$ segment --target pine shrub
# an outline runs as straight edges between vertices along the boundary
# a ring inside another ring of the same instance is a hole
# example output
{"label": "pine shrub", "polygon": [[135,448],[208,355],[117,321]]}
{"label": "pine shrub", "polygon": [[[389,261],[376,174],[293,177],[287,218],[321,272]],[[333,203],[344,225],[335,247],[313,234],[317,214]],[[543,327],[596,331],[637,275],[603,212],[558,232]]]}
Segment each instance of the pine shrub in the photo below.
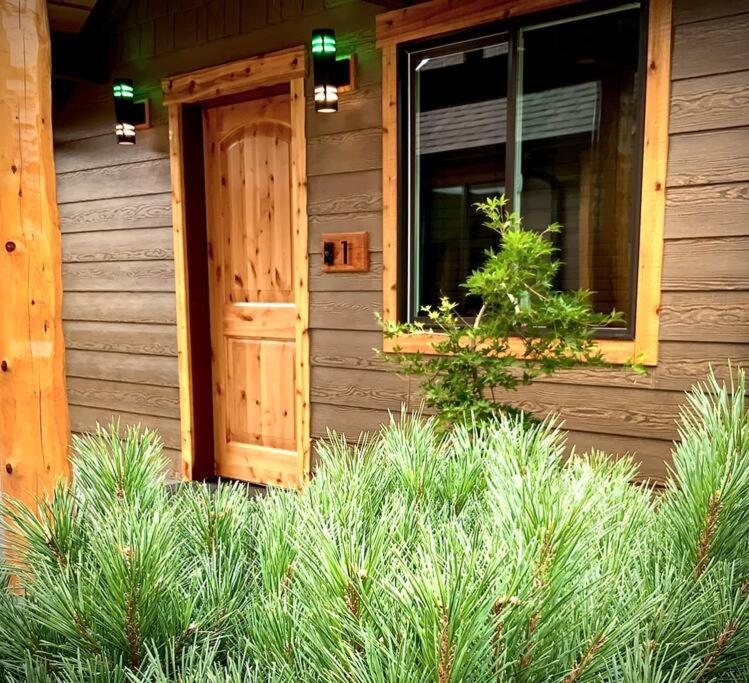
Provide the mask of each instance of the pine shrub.
{"label": "pine shrub", "polygon": [[629,459],[613,461],[598,453],[564,459],[563,433],[546,423],[534,426],[506,416],[473,431],[460,426],[444,434],[431,419],[405,415],[354,448],[334,434],[323,447],[320,471],[302,493],[274,490],[264,499],[250,499],[240,485],[222,485],[214,492],[198,485],[165,488],[160,443],[154,434],[131,431],[119,439],[112,430],[76,439],[76,480],[57,488],[35,513],[6,500],[6,579],[0,595],[0,679],[7,681],[240,683],[282,682],[381,683],[583,682],[670,683],[749,680],[749,433],[743,373],[735,388],[720,386],[714,379],[690,393],[670,481],[661,495],[631,484],[637,470]]}

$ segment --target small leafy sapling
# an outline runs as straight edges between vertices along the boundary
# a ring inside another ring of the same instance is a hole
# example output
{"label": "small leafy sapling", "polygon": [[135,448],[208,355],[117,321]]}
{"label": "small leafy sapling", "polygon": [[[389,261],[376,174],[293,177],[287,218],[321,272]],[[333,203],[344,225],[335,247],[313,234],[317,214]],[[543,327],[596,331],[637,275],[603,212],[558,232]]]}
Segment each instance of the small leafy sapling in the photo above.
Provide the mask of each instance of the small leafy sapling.
{"label": "small leafy sapling", "polygon": [[436,409],[443,425],[466,421],[479,422],[498,414],[518,412],[499,391],[516,389],[542,376],[549,376],[560,370],[583,365],[603,366],[607,364],[592,338],[596,329],[622,320],[620,313],[601,314],[593,311],[588,290],[560,291],[555,287],[555,278],[561,266],[552,238],[562,230],[560,224],[552,223],[543,231],[526,229],[519,214],[508,209],[508,199],[501,195],[476,206],[485,219],[484,225],[498,234],[498,247],[486,251],[486,261],[469,275],[462,287],[482,304],[472,322],[459,315],[457,303],[444,296],[437,307],[424,307],[425,321],[402,323],[379,320],[386,338],[396,339],[402,335],[424,335],[436,354],[403,351],[397,346],[382,357],[398,366],[401,373],[422,378],[421,388],[426,405]]}

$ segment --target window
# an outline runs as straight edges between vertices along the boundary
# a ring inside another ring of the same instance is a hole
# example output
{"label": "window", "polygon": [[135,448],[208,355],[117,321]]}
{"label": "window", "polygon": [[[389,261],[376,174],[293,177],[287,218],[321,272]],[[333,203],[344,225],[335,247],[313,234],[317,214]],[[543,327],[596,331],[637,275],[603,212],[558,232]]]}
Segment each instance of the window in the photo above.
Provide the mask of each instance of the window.
{"label": "window", "polygon": [[[558,243],[565,265],[557,286],[596,290],[594,305],[604,312],[615,306],[626,318],[620,329],[603,329],[597,344],[606,361],[657,365],[668,139],[672,13],[672,0],[651,0],[623,5],[565,0],[518,0],[489,3],[478,0],[430,0],[377,16],[377,45],[382,49],[383,185],[383,319],[390,322],[417,317],[420,308],[442,292],[458,299],[462,295],[457,285],[478,260],[488,238],[476,224],[470,205],[487,195],[505,191],[530,225],[541,228],[555,219],[566,227]],[[426,332],[383,339],[383,350],[432,353],[438,334]],[[470,316],[476,302],[462,300],[462,312]]]}
{"label": "window", "polygon": [[635,294],[638,251],[640,179],[644,102],[646,28],[639,3],[535,22],[532,16],[501,31],[474,31],[471,38],[454,38],[402,48],[399,73],[404,103],[401,145],[408,166],[401,175],[407,207],[406,216],[401,216],[401,239],[407,252],[404,318],[417,319],[425,305],[435,305],[444,294],[457,301],[464,316],[474,314],[479,304],[466,298],[459,284],[480,264],[496,236],[476,217],[474,203],[505,192],[530,228],[544,229],[552,221],[564,225],[557,244],[562,265],[557,282],[559,289],[591,289],[593,307],[600,312],[620,311],[624,317],[619,329],[601,330],[602,335],[633,338],[635,330]]}

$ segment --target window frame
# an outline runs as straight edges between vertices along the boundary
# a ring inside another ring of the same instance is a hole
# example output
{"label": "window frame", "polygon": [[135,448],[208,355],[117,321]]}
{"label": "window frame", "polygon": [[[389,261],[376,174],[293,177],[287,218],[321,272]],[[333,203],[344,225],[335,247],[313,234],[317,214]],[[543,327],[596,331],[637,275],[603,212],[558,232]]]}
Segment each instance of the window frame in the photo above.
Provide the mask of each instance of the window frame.
{"label": "window frame", "polygon": [[[548,10],[587,4],[582,0],[467,0],[458,7],[452,0],[433,0],[410,7],[377,16],[377,44],[382,50],[383,184],[383,314],[384,322],[396,322],[400,311],[405,310],[404,287],[398,284],[399,273],[407,272],[410,255],[399,247],[400,219],[410,213],[411,193],[403,191],[399,172],[410,153],[410,145],[399,145],[404,105],[399,77],[399,48],[403,44],[483,27],[494,33],[502,33],[502,23],[515,17]],[[613,364],[635,362],[648,366],[657,365],[667,161],[672,15],[672,0],[650,0],[647,4],[648,19],[644,122],[642,134],[642,157],[637,270],[633,288],[635,300],[634,336],[600,338],[595,341],[605,360]],[[439,333],[426,331],[422,333],[383,338],[383,351],[435,353],[433,345],[443,339]],[[521,355],[524,346],[520,340],[511,340],[510,349]]]}

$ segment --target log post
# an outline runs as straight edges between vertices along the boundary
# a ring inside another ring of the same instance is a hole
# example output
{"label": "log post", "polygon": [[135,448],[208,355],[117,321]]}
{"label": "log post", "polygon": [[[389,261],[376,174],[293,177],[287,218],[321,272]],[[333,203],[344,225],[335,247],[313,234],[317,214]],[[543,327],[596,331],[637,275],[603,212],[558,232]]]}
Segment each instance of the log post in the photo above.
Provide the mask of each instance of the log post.
{"label": "log post", "polygon": [[69,420],[65,384],[62,321],[61,240],[56,200],[51,117],[51,55],[46,0],[1,0],[0,5],[0,492],[28,503],[51,488],[59,477],[68,475]]}

